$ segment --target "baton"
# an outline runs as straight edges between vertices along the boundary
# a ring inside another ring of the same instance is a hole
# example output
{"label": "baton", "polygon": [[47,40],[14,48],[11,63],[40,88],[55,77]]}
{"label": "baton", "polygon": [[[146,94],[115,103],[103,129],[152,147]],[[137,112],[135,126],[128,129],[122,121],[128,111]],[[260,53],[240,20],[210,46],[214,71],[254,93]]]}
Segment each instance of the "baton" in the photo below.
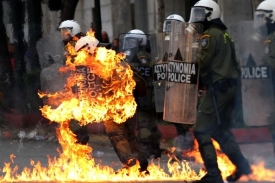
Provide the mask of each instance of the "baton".
{"label": "baton", "polygon": [[213,102],[215,110],[218,123],[219,124],[221,124],[220,118],[217,106],[216,97],[215,92],[212,81],[212,78],[210,74],[208,74],[209,80],[209,84],[211,92]]}

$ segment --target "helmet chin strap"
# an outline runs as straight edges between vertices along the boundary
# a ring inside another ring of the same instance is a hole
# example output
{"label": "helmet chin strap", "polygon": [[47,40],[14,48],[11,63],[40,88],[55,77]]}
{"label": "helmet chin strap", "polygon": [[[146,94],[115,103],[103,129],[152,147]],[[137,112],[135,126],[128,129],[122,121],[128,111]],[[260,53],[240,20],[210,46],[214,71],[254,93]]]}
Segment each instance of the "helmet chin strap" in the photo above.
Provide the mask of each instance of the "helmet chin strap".
{"label": "helmet chin strap", "polygon": [[206,16],[205,16],[207,20],[207,21],[211,21],[211,16],[212,12],[210,10],[207,14],[206,12]]}
{"label": "helmet chin strap", "polygon": [[[275,31],[275,25],[274,21],[269,21],[266,23],[268,34],[269,34]],[[271,19],[270,18],[270,20],[271,20]]]}

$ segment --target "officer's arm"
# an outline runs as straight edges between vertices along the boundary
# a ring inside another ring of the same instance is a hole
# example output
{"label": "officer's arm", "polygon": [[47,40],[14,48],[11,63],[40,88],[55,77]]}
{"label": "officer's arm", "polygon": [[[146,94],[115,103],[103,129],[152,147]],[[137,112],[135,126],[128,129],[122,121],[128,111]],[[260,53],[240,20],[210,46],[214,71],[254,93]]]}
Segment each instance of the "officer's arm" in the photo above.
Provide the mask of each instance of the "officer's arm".
{"label": "officer's arm", "polygon": [[268,56],[268,57],[267,61],[270,66],[274,69],[275,69],[275,36],[273,40],[272,38],[270,45],[269,43],[269,52],[267,56]]}
{"label": "officer's arm", "polygon": [[144,52],[141,52],[137,53],[138,58],[140,62],[143,66],[150,66],[150,55],[148,53],[143,51]]}
{"label": "officer's arm", "polygon": [[204,34],[201,38],[200,43],[201,44],[201,48],[196,61],[199,65],[200,69],[205,70],[203,69],[207,69],[213,60],[214,53],[216,49],[216,38],[212,35],[208,34]]}

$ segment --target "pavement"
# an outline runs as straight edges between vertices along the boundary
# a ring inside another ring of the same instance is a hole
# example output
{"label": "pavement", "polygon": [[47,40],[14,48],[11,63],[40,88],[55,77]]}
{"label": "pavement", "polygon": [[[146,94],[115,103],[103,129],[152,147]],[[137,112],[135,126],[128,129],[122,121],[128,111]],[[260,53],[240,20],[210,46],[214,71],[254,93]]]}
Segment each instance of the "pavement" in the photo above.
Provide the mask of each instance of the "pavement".
{"label": "pavement", "polygon": [[[15,157],[11,166],[12,167],[18,166],[17,172],[20,173],[23,169],[27,167],[32,169],[31,160],[35,163],[39,161],[43,167],[49,167],[48,157],[59,157],[58,149],[62,148],[56,139],[39,139],[20,139],[17,137],[7,138],[2,134],[0,144],[0,175],[4,177],[3,168],[6,163],[11,162],[10,158],[11,153]],[[106,166],[111,167],[114,171],[119,170],[122,166],[113,149],[106,135],[104,134],[90,134],[90,139],[89,144],[93,149],[91,154],[96,164],[102,167]],[[275,163],[273,149],[273,145],[269,142],[264,143],[240,144],[241,150],[252,165],[257,165],[261,162],[265,162],[265,172],[270,171],[275,175]],[[168,170],[168,156],[164,155],[158,160],[150,160],[151,163],[158,165],[159,171],[164,171],[168,176],[164,179],[160,179],[156,177],[147,179],[139,178],[127,180],[127,182],[170,182],[185,182],[182,180],[178,180],[178,178],[174,178],[172,174]],[[162,139],[161,144],[161,148],[170,149],[173,145],[171,139]],[[202,168],[202,165],[195,162],[190,162],[190,167]],[[107,181],[103,179],[101,182],[125,182],[124,178],[113,181]],[[275,177],[270,181],[258,181],[264,183],[275,182]],[[256,183],[257,181],[247,181],[245,178],[242,182]],[[55,181],[45,180],[41,182],[65,182],[63,181]],[[90,182],[95,182],[102,179],[95,179]],[[10,182],[2,180],[0,176],[0,182]],[[21,129],[18,134],[23,130]],[[36,182],[35,180],[30,182]]]}
{"label": "pavement", "polygon": [[[19,115],[6,114],[6,118],[9,124],[6,128],[0,129],[0,182],[11,182],[6,176],[5,164],[9,163],[12,168],[16,167],[16,172],[19,178],[12,178],[12,182],[21,182],[23,178],[26,182],[37,182],[37,180],[32,180],[22,173],[22,170],[29,168],[29,172],[35,171],[34,167],[40,162],[40,166],[46,169],[50,166],[48,158],[52,159],[60,156],[61,145],[57,142],[55,129],[58,125],[55,123],[50,123],[40,115],[34,114]],[[123,167],[112,147],[104,131],[104,125],[101,123],[89,124],[90,139],[89,146],[93,148],[91,155],[96,167],[110,168],[110,171],[99,175],[95,174],[87,181],[77,177],[71,182],[100,182],[170,182],[185,182],[186,176],[193,175],[192,172],[198,173],[199,170],[203,168],[202,164],[191,160],[187,160],[175,168],[171,172],[168,156],[164,154],[159,160],[155,160],[149,159],[150,165],[152,167],[150,171],[154,170],[154,172],[145,178],[131,174],[131,176],[121,177],[113,173]],[[275,182],[275,156],[273,151],[273,147],[268,129],[263,127],[258,128],[236,129],[232,130],[237,140],[244,155],[249,161],[253,168],[256,172],[249,178],[243,178],[240,182],[254,183],[259,182],[264,183]],[[174,141],[177,135],[174,125],[165,125],[159,124],[158,127],[162,134],[161,144],[161,148],[169,150],[173,147]],[[42,178],[41,182],[69,182],[71,181],[62,181]],[[16,158],[11,161],[11,155]],[[110,173],[112,178],[106,178],[110,176]]]}
{"label": "pavement", "polygon": [[[32,127],[38,124],[51,124],[50,121],[42,116],[41,113],[30,113],[22,114],[18,112],[14,111],[13,113],[4,113],[4,120],[6,121],[7,125],[14,129],[23,129]],[[234,134],[238,143],[254,143],[271,142],[272,137],[267,127],[248,127],[244,128],[240,128],[232,129],[233,134]],[[161,132],[163,138],[168,139],[172,139],[176,137],[177,133],[175,127],[170,123],[166,122],[162,123],[162,120],[155,118],[154,119],[158,125],[158,127]],[[88,131],[92,134],[105,134],[105,129],[104,125],[101,121],[101,123],[94,123],[88,124]],[[141,119],[145,115],[141,113],[140,115]]]}

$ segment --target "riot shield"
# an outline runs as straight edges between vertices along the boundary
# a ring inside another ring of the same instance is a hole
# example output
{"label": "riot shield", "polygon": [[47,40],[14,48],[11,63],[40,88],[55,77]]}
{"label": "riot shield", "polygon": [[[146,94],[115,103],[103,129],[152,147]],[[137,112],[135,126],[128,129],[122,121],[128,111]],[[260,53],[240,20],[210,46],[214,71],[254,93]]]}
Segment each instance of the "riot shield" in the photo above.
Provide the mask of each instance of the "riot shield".
{"label": "riot shield", "polygon": [[102,97],[102,89],[103,79],[94,73],[93,68],[88,65],[83,65],[79,66],[76,66],[74,75],[76,79],[76,84],[73,89],[74,90],[73,92],[77,95],[78,99],[82,100],[83,98],[85,101],[85,97],[95,98],[99,96]]}
{"label": "riot shield", "polygon": [[203,28],[201,24],[188,23],[176,22],[171,23],[171,29],[169,49],[169,54],[167,68],[167,80],[165,85],[165,89],[164,110],[163,119],[166,121],[185,124],[194,124],[196,121],[197,102],[198,94],[198,81],[199,73],[198,64],[195,60],[197,54],[199,50],[199,38],[202,36]]}
{"label": "riot shield", "polygon": [[243,117],[244,123],[248,126],[260,126],[267,125],[269,120],[274,117],[274,99],[272,79],[270,71],[272,71],[270,67],[262,62],[263,57],[265,52],[267,52],[269,48],[264,46],[263,45],[267,36],[267,30],[260,29],[261,31],[253,29],[253,21],[240,21],[239,24],[239,32],[238,36],[240,50],[239,54],[241,70],[241,89],[242,103]]}
{"label": "riot shield", "polygon": [[[141,109],[148,109],[152,107],[153,100],[152,69],[152,61],[155,57],[156,52],[155,50],[156,44],[156,40],[155,35],[143,34],[125,33],[121,33],[119,36],[119,52],[122,52],[126,54],[126,58],[125,59],[134,69],[138,71],[146,81],[147,85],[147,92],[146,96],[142,97],[138,97],[138,104]],[[142,40],[146,40],[146,44],[141,44]]]}
{"label": "riot shield", "polygon": [[156,44],[157,42],[156,49],[156,56],[153,63],[153,80],[154,92],[154,96],[155,106],[156,112],[163,112],[164,103],[165,85],[167,65],[168,59],[168,55],[169,39],[165,39],[168,35],[164,33],[158,33],[156,36]]}
{"label": "riot shield", "polygon": [[[61,73],[60,74],[59,69],[64,66],[64,62],[65,58],[63,54],[64,52],[64,46],[62,42],[62,40],[60,36],[60,32],[56,31],[49,35],[42,38],[37,42],[36,47],[39,57],[40,67],[41,65],[42,70],[40,74],[40,78],[41,90],[43,92],[52,92],[52,93],[64,91],[64,86],[66,82],[66,78],[68,77],[68,74]],[[48,105],[49,104],[47,99],[43,97],[43,101],[44,105]]]}

